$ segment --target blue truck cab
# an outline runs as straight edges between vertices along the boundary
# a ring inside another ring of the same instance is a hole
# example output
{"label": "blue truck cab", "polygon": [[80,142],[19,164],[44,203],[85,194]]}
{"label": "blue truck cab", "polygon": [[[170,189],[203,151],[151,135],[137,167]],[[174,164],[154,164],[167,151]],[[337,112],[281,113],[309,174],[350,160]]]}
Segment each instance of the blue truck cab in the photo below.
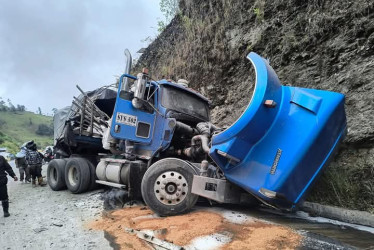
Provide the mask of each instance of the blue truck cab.
{"label": "blue truck cab", "polygon": [[[160,172],[155,169],[162,169],[169,165],[191,168],[192,180],[188,183],[190,195],[200,196],[220,202],[238,202],[240,193],[247,192],[266,204],[280,209],[291,210],[302,200],[321,171],[331,158],[337,147],[346,134],[346,118],[344,108],[344,95],[327,91],[284,86],[280,82],[276,74],[266,60],[252,52],[248,56],[255,70],[256,80],[253,95],[246,110],[231,126],[224,130],[217,128],[209,122],[209,100],[193,90],[165,80],[157,81],[149,81],[147,72],[140,73],[136,77],[125,74],[121,77],[110,131],[112,138],[127,141],[135,157],[148,160],[152,159],[142,181],[148,183],[155,174],[160,181],[164,173],[178,172],[175,167]],[[144,184],[142,191],[143,198],[149,206],[160,214],[166,213],[157,208],[158,202],[166,206],[162,210],[176,211],[175,206],[180,205],[173,195],[174,189],[157,196],[157,186]],[[177,187],[177,181],[170,177],[170,183],[164,187]],[[221,172],[223,177],[218,178],[216,173],[207,174],[208,169],[217,169],[213,172]],[[160,199],[169,197],[170,207]],[[136,81],[131,85],[123,78],[131,78]],[[179,131],[182,136],[174,136]],[[177,143],[187,139],[187,143]],[[187,182],[188,176],[182,176]]]}
{"label": "blue truck cab", "polygon": [[[165,80],[143,82],[144,90],[142,99],[138,99],[134,95],[135,93],[129,87],[125,87],[124,77],[132,78],[136,81],[141,81],[136,78],[126,74],[120,78],[119,88],[110,132],[112,137],[121,140],[126,140],[134,143],[134,154],[142,158],[148,159],[158,152],[168,149],[179,121],[186,122],[186,125],[195,125],[199,122],[205,122],[209,121],[209,100],[197,92],[174,82]],[[140,74],[138,76],[140,80],[144,74]],[[136,98],[139,103],[134,105]],[[135,81],[134,85],[138,84]]]}

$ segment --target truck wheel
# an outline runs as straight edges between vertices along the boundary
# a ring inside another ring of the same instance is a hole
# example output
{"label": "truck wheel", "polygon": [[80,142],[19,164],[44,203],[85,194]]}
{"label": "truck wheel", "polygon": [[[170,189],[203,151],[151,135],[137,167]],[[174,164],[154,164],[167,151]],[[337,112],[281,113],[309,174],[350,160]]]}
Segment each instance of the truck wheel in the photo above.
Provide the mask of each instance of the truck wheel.
{"label": "truck wheel", "polygon": [[91,161],[87,160],[88,166],[89,164],[90,172],[90,182],[88,190],[91,191],[97,189],[99,185],[96,182],[97,179],[96,174],[96,168],[95,166]]}
{"label": "truck wheel", "polygon": [[91,177],[90,176],[90,168],[86,159],[82,158],[70,158],[67,162],[67,164],[65,170],[65,180],[67,188],[73,193],[76,194],[81,193],[87,191],[89,186]]}
{"label": "truck wheel", "polygon": [[52,190],[57,191],[61,190],[66,189],[65,176],[65,172],[66,160],[64,159],[55,159],[51,161],[50,161],[48,165],[47,172],[47,180],[48,184]]}
{"label": "truck wheel", "polygon": [[194,206],[199,196],[191,193],[193,177],[196,173],[195,169],[189,164],[182,160],[174,158],[168,158],[156,162],[147,170],[142,180],[141,187],[142,196],[146,204],[156,213],[161,216],[170,216],[184,213]]}

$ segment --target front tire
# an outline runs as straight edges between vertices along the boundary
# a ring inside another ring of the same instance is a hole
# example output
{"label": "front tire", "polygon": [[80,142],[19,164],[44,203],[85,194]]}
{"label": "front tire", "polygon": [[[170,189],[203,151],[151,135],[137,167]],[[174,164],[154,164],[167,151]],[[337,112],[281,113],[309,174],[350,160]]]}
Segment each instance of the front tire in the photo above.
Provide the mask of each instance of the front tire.
{"label": "front tire", "polygon": [[199,196],[191,193],[193,177],[197,173],[193,166],[182,160],[174,158],[168,158],[156,162],[148,169],[143,177],[141,185],[142,196],[146,204],[156,213],[161,216],[170,216],[184,213],[191,209],[195,204]]}
{"label": "front tire", "polygon": [[70,158],[67,163],[65,170],[65,180],[67,188],[73,193],[75,194],[82,193],[88,190],[90,184],[91,176],[90,172],[90,168],[86,159],[82,158]]}

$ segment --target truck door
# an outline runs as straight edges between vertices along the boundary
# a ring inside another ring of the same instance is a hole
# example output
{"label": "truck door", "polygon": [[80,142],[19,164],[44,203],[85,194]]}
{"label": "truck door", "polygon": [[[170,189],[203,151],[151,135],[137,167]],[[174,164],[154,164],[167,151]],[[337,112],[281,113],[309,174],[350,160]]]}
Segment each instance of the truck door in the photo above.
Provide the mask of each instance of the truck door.
{"label": "truck door", "polygon": [[[150,144],[152,140],[155,123],[156,115],[154,109],[150,106],[145,105],[141,108],[135,108],[132,104],[132,100],[134,95],[133,92],[123,90],[121,87],[123,83],[123,76],[121,78],[114,111],[112,121],[110,132],[113,137],[117,139],[128,140],[140,143],[146,144]],[[156,104],[157,100],[157,90],[149,100],[153,106],[158,106],[154,104]],[[155,87],[147,83],[146,91],[152,91],[148,93],[154,92]]]}

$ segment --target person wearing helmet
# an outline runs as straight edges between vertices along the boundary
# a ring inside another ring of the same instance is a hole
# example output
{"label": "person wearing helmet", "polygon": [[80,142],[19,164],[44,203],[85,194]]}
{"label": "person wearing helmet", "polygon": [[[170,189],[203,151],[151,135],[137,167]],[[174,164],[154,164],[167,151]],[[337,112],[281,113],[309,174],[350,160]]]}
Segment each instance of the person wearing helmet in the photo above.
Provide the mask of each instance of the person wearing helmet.
{"label": "person wearing helmet", "polygon": [[47,185],[43,182],[43,178],[41,174],[42,167],[43,155],[37,151],[36,143],[35,145],[34,141],[31,141],[26,144],[26,146],[27,150],[25,159],[29,167],[30,173],[32,180],[32,186],[36,188],[36,177],[38,180],[38,185],[43,186]]}
{"label": "person wearing helmet", "polygon": [[7,189],[7,183],[8,181],[7,177],[7,173],[15,180],[13,181],[17,181],[18,179],[13,171],[11,167],[3,156],[0,155],[0,200],[2,204],[4,215],[4,217],[9,217],[10,215],[8,209],[9,211],[9,205]]}

